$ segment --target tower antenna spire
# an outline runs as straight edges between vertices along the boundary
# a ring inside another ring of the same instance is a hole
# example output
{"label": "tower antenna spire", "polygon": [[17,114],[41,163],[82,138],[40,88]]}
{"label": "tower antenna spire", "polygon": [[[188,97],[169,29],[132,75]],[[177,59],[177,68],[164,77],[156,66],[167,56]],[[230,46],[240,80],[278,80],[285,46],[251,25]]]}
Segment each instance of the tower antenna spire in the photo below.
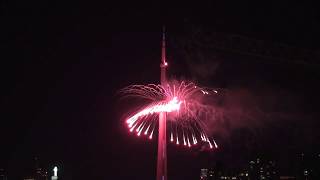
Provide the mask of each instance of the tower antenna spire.
{"label": "tower antenna spire", "polygon": [[166,85],[166,69],[168,65],[167,61],[166,60],[166,45],[165,32],[166,34],[165,30],[165,26],[163,26],[162,37],[161,55],[161,65],[160,63],[161,75],[160,77],[161,81],[161,85],[164,86]]}
{"label": "tower antenna spire", "polygon": [[166,45],[165,32],[166,34],[165,30],[165,26],[163,26],[162,39],[162,57],[161,55],[162,64],[166,66],[167,65],[166,58]]}

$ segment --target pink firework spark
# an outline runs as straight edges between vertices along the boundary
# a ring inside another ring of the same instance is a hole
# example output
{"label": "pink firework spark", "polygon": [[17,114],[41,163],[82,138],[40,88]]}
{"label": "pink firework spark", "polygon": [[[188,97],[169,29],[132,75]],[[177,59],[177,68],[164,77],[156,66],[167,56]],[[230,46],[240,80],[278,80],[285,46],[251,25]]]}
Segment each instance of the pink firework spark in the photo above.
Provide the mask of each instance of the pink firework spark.
{"label": "pink firework spark", "polygon": [[203,103],[203,99],[204,99],[213,94],[217,94],[218,90],[211,90],[207,88],[202,88],[192,83],[180,82],[182,83],[173,82],[169,82],[166,87],[159,85],[150,84],[146,85],[131,85],[121,90],[120,92],[124,98],[131,97],[143,99],[149,103],[139,111],[130,116],[125,120],[130,131],[131,132],[136,132],[138,137],[142,134],[152,139],[158,116],[159,113],[163,112],[167,113],[167,122],[169,122],[170,142],[178,144],[182,141],[185,146],[190,147],[196,145],[200,139],[211,148],[218,148],[218,146],[214,140],[210,140],[208,136],[205,121],[208,115],[214,108]]}

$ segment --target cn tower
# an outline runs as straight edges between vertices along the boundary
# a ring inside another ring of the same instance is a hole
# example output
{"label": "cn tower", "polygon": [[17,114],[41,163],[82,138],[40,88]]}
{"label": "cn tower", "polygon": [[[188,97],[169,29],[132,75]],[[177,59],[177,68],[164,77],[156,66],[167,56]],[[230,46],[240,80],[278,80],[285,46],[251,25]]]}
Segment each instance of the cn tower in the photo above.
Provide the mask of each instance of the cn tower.
{"label": "cn tower", "polygon": [[[159,115],[159,128],[158,145],[157,164],[157,180],[167,180],[167,161],[166,142],[166,112],[161,112]],[[165,33],[165,29],[163,26],[162,43],[161,63],[160,65],[161,73],[160,80],[161,78],[161,84],[164,88],[165,87],[167,82],[166,77],[166,70],[168,63],[167,65],[166,58],[166,50]]]}

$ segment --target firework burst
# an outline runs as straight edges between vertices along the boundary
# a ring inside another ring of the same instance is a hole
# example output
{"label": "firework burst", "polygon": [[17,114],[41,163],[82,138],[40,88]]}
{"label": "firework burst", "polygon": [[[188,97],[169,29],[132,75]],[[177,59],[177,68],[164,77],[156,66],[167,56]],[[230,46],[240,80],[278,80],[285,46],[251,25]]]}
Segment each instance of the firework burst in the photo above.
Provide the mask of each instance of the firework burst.
{"label": "firework burst", "polygon": [[169,137],[169,141],[178,145],[181,144],[187,147],[191,147],[196,145],[201,141],[207,144],[211,148],[218,148],[218,146],[214,139],[209,137],[207,132],[206,121],[214,110],[213,107],[205,103],[206,99],[213,97],[219,92],[213,89],[199,87],[191,82],[182,82],[172,81],[167,83],[165,87],[161,85],[150,84],[146,85],[132,85],[122,89],[120,92],[123,98],[133,97],[134,98],[143,99],[147,104],[138,111],[134,113],[126,119],[126,123],[130,132],[136,133],[139,136],[144,135],[151,139],[152,139],[158,121],[159,113],[163,112],[167,113],[167,124]]}

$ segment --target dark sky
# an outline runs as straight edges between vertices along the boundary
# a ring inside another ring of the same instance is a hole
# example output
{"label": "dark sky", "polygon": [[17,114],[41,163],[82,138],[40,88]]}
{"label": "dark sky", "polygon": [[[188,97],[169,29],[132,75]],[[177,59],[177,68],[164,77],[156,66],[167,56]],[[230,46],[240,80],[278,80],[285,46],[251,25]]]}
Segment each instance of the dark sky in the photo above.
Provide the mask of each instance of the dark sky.
{"label": "dark sky", "polygon": [[[120,2],[112,5],[106,2],[84,1],[59,3],[43,1],[9,1],[1,3],[1,61],[0,138],[0,166],[6,169],[10,176],[19,176],[27,173],[26,167],[33,166],[33,157],[38,156],[43,167],[51,168],[55,165],[61,166],[63,179],[107,179],[111,177],[119,179],[151,179],[155,177],[156,153],[156,143],[137,138],[128,134],[123,124],[123,115],[127,111],[120,108],[116,91],[121,88],[132,83],[153,83],[159,81],[161,27],[165,23],[167,27],[169,56],[176,66],[169,71],[176,72],[176,76],[191,74],[182,56],[178,55],[179,46],[173,40],[187,40],[192,27],[199,27],[212,31],[243,35],[249,37],[274,42],[281,42],[293,46],[319,51],[319,13],[315,5],[310,3],[296,4],[290,1],[260,2],[239,1],[235,3],[227,1],[206,1],[187,4]],[[316,151],[320,146],[316,141],[319,136],[317,117],[319,61],[306,65],[298,65],[290,62],[280,63],[270,63],[266,60],[223,52],[217,61],[220,64],[214,76],[206,79],[205,83],[209,85],[217,85],[227,89],[244,89],[256,97],[266,95],[277,99],[276,110],[271,108],[273,121],[260,129],[259,133],[264,135],[258,137],[245,130],[252,128],[248,125],[241,129],[231,129],[229,136],[221,139],[222,148],[217,152],[201,152],[197,150],[191,151],[171,146],[168,147],[168,170],[170,179],[196,179],[199,174],[199,168],[212,165],[218,160],[230,164],[234,161],[246,161],[238,156],[250,158],[259,153],[270,154],[277,157],[284,152],[294,149],[293,154],[302,151]],[[253,141],[261,143],[258,148],[248,152],[240,140],[242,136],[253,136]],[[275,112],[283,113],[292,120],[280,121]],[[262,106],[272,106],[263,99]],[[280,139],[273,145],[273,139]]]}

